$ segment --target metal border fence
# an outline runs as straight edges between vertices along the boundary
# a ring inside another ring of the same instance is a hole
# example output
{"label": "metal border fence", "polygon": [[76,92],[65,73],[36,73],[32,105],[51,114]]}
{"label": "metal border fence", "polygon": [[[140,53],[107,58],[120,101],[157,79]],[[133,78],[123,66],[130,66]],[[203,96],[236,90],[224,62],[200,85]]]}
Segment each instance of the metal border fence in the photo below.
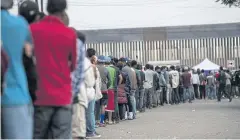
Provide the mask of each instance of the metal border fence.
{"label": "metal border fence", "polygon": [[227,67],[227,61],[229,60],[233,61],[236,69],[240,64],[240,37],[225,37],[223,38],[205,38],[193,39],[171,40],[166,40],[144,41],[117,42],[114,42],[90,43],[86,44],[86,48],[94,48],[97,52],[98,55],[110,55],[118,58],[123,57],[129,57],[133,59],[137,60],[145,65],[148,61],[161,61],[180,60],[182,65],[194,66],[196,65],[206,58],[219,65]]}

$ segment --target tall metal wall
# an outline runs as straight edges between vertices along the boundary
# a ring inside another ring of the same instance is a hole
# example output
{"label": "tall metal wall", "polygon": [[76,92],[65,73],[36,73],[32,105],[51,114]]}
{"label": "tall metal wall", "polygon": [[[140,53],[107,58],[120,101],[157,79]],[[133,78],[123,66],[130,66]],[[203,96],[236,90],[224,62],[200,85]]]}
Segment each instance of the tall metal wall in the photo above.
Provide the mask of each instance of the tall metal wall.
{"label": "tall metal wall", "polygon": [[225,37],[223,38],[206,38],[192,39],[170,40],[166,40],[144,41],[139,41],[117,42],[110,42],[94,43],[90,43],[86,44],[86,48],[94,48],[97,52],[98,55],[109,55],[117,57],[129,57],[133,59],[137,60],[145,65],[148,61],[161,61],[176,60],[180,60],[182,65],[192,66],[196,65],[206,58],[219,65],[227,67],[227,60],[234,60],[236,68],[240,65],[240,37]]}

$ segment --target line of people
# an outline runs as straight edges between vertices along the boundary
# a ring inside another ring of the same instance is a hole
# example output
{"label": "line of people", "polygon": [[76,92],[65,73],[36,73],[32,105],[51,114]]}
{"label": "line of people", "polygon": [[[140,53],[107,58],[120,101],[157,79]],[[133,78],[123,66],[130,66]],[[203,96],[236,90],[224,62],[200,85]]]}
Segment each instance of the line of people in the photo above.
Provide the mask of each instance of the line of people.
{"label": "line of people", "polygon": [[[184,103],[187,101],[191,103],[194,99],[206,97],[205,90],[207,84],[211,85],[210,77],[206,77],[203,71],[200,75],[194,72],[192,75],[190,68],[186,68],[182,71],[173,66],[169,69],[165,66],[160,67],[147,64],[144,71],[141,66],[137,61],[124,58],[119,59],[105,56],[96,56],[96,51],[91,48],[85,50],[85,35],[69,26],[69,19],[66,12],[67,4],[67,0],[48,0],[47,5],[47,10],[50,15],[44,16],[38,10],[37,4],[32,1],[28,0],[22,3],[19,8],[19,14],[22,16],[13,16],[8,11],[13,5],[13,0],[1,0],[1,16],[2,20],[1,29],[1,57],[7,59],[2,59],[1,68],[2,68],[1,105],[2,138],[9,139],[46,139],[71,139],[98,138],[102,136],[96,132],[96,128],[118,123],[124,120],[133,120],[137,118],[138,112],[145,112],[146,109],[150,109],[167,104],[175,104]],[[227,81],[227,76],[221,67],[220,76],[216,78],[219,84],[218,95],[220,101],[222,93]],[[198,94],[198,86],[200,90],[200,97]],[[226,94],[229,98],[231,102],[231,97]]]}

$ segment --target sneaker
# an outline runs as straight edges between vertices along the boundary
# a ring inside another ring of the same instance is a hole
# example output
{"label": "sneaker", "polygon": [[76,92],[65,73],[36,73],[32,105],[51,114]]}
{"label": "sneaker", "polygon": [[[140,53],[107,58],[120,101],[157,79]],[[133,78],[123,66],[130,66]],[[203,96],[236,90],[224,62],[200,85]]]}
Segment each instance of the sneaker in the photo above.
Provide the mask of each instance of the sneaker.
{"label": "sneaker", "polygon": [[113,125],[115,123],[112,121],[108,121],[107,125],[108,124],[109,125]]}
{"label": "sneaker", "polygon": [[106,127],[106,125],[102,123],[101,124],[100,122],[99,127]]}
{"label": "sneaker", "polygon": [[128,120],[133,120],[133,112],[129,112]]}
{"label": "sneaker", "polygon": [[129,119],[128,118],[128,112],[125,112],[125,120]]}
{"label": "sneaker", "polygon": [[95,132],[95,135],[100,138],[101,136],[99,133]]}
{"label": "sneaker", "polygon": [[121,121],[118,119],[113,123],[117,124]]}
{"label": "sneaker", "polygon": [[93,139],[100,138],[102,136],[96,132],[95,133],[89,134],[87,134],[86,138],[89,139]]}
{"label": "sneaker", "polygon": [[145,111],[145,109],[140,109],[140,113],[146,112]]}

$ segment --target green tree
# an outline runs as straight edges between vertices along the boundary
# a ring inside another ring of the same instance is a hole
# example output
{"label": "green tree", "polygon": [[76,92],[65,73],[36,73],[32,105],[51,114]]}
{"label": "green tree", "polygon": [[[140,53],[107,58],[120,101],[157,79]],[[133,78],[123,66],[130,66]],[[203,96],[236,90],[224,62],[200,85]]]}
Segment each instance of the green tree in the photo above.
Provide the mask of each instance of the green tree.
{"label": "green tree", "polygon": [[238,7],[240,8],[240,0],[216,0],[216,2],[220,2],[225,5],[228,5],[229,7],[233,6]]}

